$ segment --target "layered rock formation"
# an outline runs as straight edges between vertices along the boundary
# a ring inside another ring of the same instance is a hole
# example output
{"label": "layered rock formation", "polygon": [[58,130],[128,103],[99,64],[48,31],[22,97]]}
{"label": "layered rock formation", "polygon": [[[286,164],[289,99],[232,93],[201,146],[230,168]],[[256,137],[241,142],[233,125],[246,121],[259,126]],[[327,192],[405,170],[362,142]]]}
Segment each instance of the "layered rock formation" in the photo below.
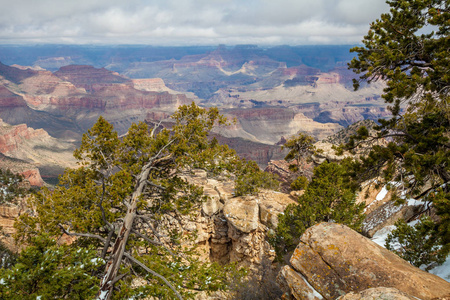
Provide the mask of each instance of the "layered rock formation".
{"label": "layered rock formation", "polygon": [[23,201],[19,201],[18,205],[7,204],[9,205],[4,204],[0,205],[0,225],[2,229],[0,236],[0,242],[11,250],[16,252],[20,247],[20,245],[17,245],[14,240],[13,235],[16,231],[14,225],[16,219],[26,208],[22,205]]}
{"label": "layered rock formation", "polygon": [[[60,141],[52,137],[42,129],[36,129],[30,128],[23,124],[14,126],[4,123],[0,118],[0,152],[4,158],[0,160],[0,167],[20,173],[33,185],[42,186],[44,183],[41,177],[41,173],[47,177],[57,178],[60,173],[67,167],[75,167],[76,165],[72,153],[75,148],[73,144]],[[37,169],[40,168],[42,172]]]}
{"label": "layered rock formation", "polygon": [[[320,223],[310,228],[302,235],[300,243],[295,250],[290,260],[291,266],[285,267],[284,273],[280,273],[280,281],[285,282],[284,287],[290,287],[284,291],[295,299],[306,299],[295,295],[312,295],[315,289],[324,299],[335,299],[350,292],[361,292],[372,287],[386,287],[395,288],[407,294],[424,300],[447,296],[450,294],[450,283],[436,276],[421,270],[413,266],[399,257],[345,226],[333,223]],[[294,271],[300,275],[293,275],[291,271]],[[310,290],[301,287],[307,285]]]}
{"label": "layered rock formation", "polygon": [[137,90],[130,79],[102,68],[98,69],[91,66],[66,66],[54,73],[47,71],[27,70],[1,65],[0,70],[0,116],[13,125],[25,122],[28,126],[41,127],[54,136],[69,139],[74,138],[79,139],[81,134],[91,127],[100,115],[112,122],[120,133],[125,133],[132,122],[143,121],[149,112],[173,113],[179,105],[193,102],[184,94],[178,94],[161,91]]}
{"label": "layered rock formation", "polygon": [[[341,130],[343,127],[335,123],[328,123],[324,124],[313,121],[301,113],[297,113],[290,109],[270,107],[264,108],[256,108],[240,110],[229,110],[225,111],[226,115],[237,118],[240,128],[247,133],[251,135],[261,142],[273,145],[279,141],[281,136],[290,136],[299,132],[304,132],[320,140]],[[233,136],[232,130],[230,130],[227,136]],[[236,130],[235,136],[239,136],[240,132]]]}

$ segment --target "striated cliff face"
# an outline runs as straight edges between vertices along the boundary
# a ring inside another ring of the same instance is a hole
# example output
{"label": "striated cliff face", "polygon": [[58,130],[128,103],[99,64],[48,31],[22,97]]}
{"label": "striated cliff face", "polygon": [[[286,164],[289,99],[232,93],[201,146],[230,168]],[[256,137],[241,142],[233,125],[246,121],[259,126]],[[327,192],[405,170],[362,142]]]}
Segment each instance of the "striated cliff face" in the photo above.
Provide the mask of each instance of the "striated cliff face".
{"label": "striated cliff face", "polygon": [[[44,176],[56,178],[66,167],[75,167],[76,165],[72,153],[75,148],[73,144],[60,141],[50,136],[47,132],[42,129],[37,129],[29,128],[26,124],[22,124],[14,126],[7,124],[0,120],[0,153],[7,157],[11,160],[0,160],[0,164],[3,168],[16,169],[19,173],[23,174],[25,178],[29,180],[32,185],[42,186],[44,183],[41,177],[42,171]],[[21,162],[29,165],[26,167],[20,166]],[[19,162],[11,161],[12,158],[21,161]]]}
{"label": "striated cliff face", "polygon": [[125,83],[131,84],[130,80],[119,75],[118,73],[112,72],[103,68],[96,68],[92,66],[86,65],[70,65],[62,67],[57,71],[53,74],[63,81],[71,82],[73,84],[77,87],[85,89],[86,91],[90,91],[94,86],[106,86],[114,84]]}
{"label": "striated cliff face", "polygon": [[0,107],[2,110],[6,110],[11,108],[26,107],[27,105],[24,99],[20,96],[11,92],[4,85],[3,87],[0,83]]}
{"label": "striated cliff face", "polygon": [[[240,128],[248,134],[253,136],[260,142],[268,144],[276,144],[282,136],[290,136],[295,134],[300,131],[309,134],[319,140],[324,138],[342,129],[341,125],[334,123],[319,123],[307,117],[302,113],[298,113],[290,109],[273,107],[267,107],[263,108],[257,108],[241,110],[227,110],[226,114],[237,118]],[[235,130],[237,136],[245,137],[237,130]],[[230,130],[227,136],[233,136],[233,132]]]}
{"label": "striated cliff face", "polygon": [[49,137],[48,134],[44,130],[40,129],[35,130],[31,128],[28,128],[26,124],[23,124],[15,126],[9,126],[0,119],[0,153],[7,155],[14,152],[19,147],[23,140],[30,139],[44,139]]}
{"label": "striated cliff face", "polygon": [[167,88],[163,89],[164,83],[157,80],[152,83],[142,82],[135,83],[141,88],[136,88],[131,80],[116,73],[102,68],[95,68],[91,66],[66,66],[54,73],[43,70],[24,70],[3,65],[0,69],[0,106],[2,110],[0,116],[13,124],[26,123],[35,127],[43,127],[54,136],[61,137],[68,139],[77,138],[94,124],[100,114],[116,125],[121,134],[125,132],[132,122],[143,121],[149,113],[172,114],[179,105],[193,102],[185,94],[177,93]]}

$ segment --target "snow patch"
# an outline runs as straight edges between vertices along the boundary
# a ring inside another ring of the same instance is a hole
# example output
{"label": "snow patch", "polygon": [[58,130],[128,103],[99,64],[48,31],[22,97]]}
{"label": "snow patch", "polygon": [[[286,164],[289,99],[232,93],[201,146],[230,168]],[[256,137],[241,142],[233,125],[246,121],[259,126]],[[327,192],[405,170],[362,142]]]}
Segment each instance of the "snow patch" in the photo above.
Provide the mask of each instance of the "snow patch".
{"label": "snow patch", "polygon": [[[429,273],[436,275],[449,282],[450,282],[450,254],[442,265],[441,265],[429,270]],[[395,228],[395,225],[391,225],[382,228],[376,232],[373,236],[371,240],[380,246],[385,248],[385,244],[388,234],[392,232]],[[419,220],[415,220],[407,224],[413,226],[419,222]],[[398,244],[392,244],[393,248],[398,248],[401,246]]]}
{"label": "snow patch", "polygon": [[407,205],[412,206],[418,206],[425,205],[425,202],[420,200],[412,199],[414,198],[411,198],[407,199]]}
{"label": "snow patch", "polygon": [[430,273],[438,276],[449,282],[450,282],[450,255],[449,255],[446,260],[443,264],[432,269],[428,272]]}
{"label": "snow patch", "polygon": [[309,300],[318,299],[323,299],[323,296],[314,289],[309,283],[303,275],[299,273],[303,280],[306,284],[312,291],[312,293],[307,295],[307,299]]}
{"label": "snow patch", "polygon": [[376,232],[373,236],[371,240],[380,246],[384,248],[385,248],[385,244],[388,234],[389,234],[395,229],[395,225],[392,225],[384,227]]}
{"label": "snow patch", "polygon": [[388,190],[385,185],[377,195],[376,197],[376,201],[378,201],[383,200],[386,196],[388,192]]}

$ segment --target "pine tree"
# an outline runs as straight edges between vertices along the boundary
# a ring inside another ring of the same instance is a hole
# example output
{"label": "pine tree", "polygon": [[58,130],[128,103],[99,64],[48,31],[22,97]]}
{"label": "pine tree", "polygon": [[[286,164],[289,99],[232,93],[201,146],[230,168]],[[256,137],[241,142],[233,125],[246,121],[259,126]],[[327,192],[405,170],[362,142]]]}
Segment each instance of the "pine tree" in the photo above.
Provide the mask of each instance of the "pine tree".
{"label": "pine tree", "polygon": [[334,222],[344,224],[358,231],[364,218],[363,210],[364,204],[357,204],[354,186],[351,182],[344,166],[340,164],[325,162],[315,168],[312,180],[307,187],[304,194],[298,198],[298,204],[290,204],[283,213],[278,216],[278,225],[275,233],[271,238],[272,243],[275,247],[279,257],[293,250],[299,242],[301,236],[307,228],[321,222]]}
{"label": "pine tree", "polygon": [[443,237],[437,233],[435,223],[428,217],[422,217],[419,222],[412,226],[408,225],[403,219],[395,223],[396,227],[388,236],[385,245],[387,249],[392,251],[416,267],[424,266],[424,269],[428,271],[434,267],[443,263],[447,256],[449,245],[443,246]]}
{"label": "pine tree", "polygon": [[[356,175],[361,181],[378,176],[384,179],[385,183],[394,182],[400,196],[397,200],[401,202],[408,198],[419,198],[433,204],[425,207],[434,207],[441,221],[433,226],[436,233],[443,238],[434,240],[443,244],[444,249],[450,249],[450,221],[448,214],[450,204],[449,187],[450,175],[450,50],[449,27],[450,13],[450,0],[393,0],[387,2],[391,8],[389,13],[382,14],[381,18],[372,23],[369,32],[363,39],[364,47],[356,47],[351,50],[358,53],[348,66],[358,74],[362,74],[359,81],[353,81],[357,89],[361,81],[385,80],[386,86],[383,96],[393,116],[387,120],[379,120],[380,124],[377,135],[371,136],[363,132],[358,133],[347,147],[351,149],[361,145],[363,140],[386,139],[387,145],[374,145],[368,156],[364,157],[355,165]],[[399,226],[398,230],[405,229]]]}

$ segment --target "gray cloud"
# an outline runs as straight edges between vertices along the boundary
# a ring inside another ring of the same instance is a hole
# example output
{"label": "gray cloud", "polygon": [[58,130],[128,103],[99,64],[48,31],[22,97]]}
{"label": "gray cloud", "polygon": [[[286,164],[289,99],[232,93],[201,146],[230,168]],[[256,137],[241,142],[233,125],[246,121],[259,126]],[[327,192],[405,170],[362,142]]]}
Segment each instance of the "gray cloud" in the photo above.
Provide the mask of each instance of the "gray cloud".
{"label": "gray cloud", "polygon": [[0,43],[94,43],[113,44],[128,43],[169,45],[212,44],[224,43],[229,44],[249,43],[264,44],[350,44],[359,42],[367,31],[369,23],[388,10],[388,6],[381,0],[213,0],[94,0],[0,0]]}

